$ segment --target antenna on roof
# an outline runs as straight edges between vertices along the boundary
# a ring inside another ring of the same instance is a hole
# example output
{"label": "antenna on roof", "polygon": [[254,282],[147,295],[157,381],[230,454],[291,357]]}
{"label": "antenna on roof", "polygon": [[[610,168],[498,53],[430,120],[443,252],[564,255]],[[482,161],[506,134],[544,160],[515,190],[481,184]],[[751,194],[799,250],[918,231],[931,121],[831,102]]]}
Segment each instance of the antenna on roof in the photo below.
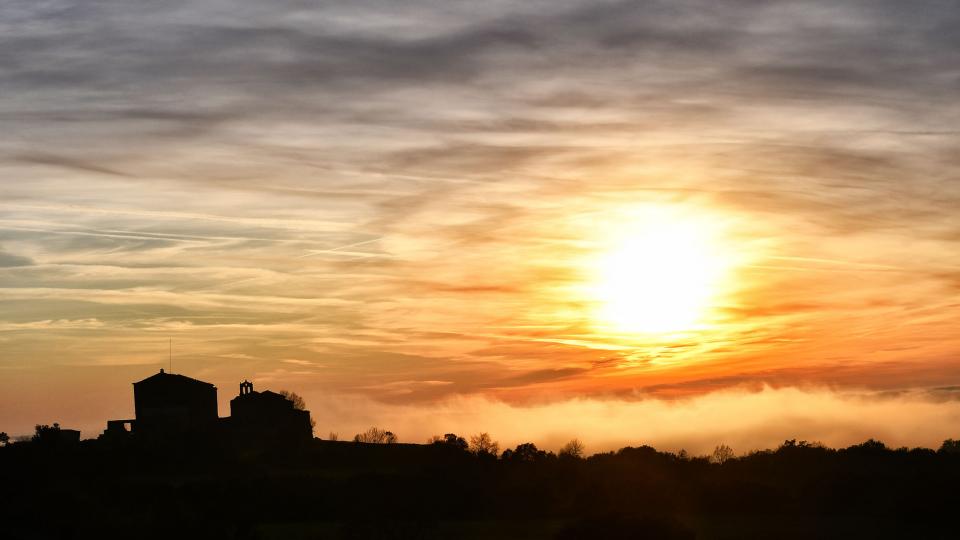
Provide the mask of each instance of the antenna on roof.
{"label": "antenna on roof", "polygon": [[169,371],[172,375],[172,338],[170,338],[169,343]]}

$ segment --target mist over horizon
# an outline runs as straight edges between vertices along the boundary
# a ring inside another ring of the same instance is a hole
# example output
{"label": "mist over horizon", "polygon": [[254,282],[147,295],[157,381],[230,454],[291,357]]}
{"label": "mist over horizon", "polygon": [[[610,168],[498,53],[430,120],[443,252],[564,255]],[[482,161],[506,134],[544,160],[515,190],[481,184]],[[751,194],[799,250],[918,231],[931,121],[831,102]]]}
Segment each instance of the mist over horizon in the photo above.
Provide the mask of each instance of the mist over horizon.
{"label": "mist over horizon", "polygon": [[[805,441],[839,449],[874,438],[892,448],[911,447],[938,448],[944,440],[955,438],[955,425],[960,419],[960,400],[955,387],[906,392],[880,392],[863,389],[836,390],[824,387],[764,387],[732,387],[697,395],[666,398],[636,396],[630,399],[615,396],[565,399],[534,399],[521,403],[509,403],[478,396],[455,396],[411,404],[383,403],[362,395],[301,393],[317,425],[314,436],[326,440],[334,433],[339,440],[349,440],[373,426],[391,430],[401,443],[425,444],[434,435],[453,433],[467,437],[486,431],[505,449],[528,441],[553,452],[575,437],[585,443],[587,455],[646,445],[667,452],[687,451],[691,455],[709,455],[718,444],[728,445],[740,456],[756,450],[774,449],[787,440]],[[66,425],[82,430],[83,438],[95,438],[102,432],[105,419],[88,421],[89,411],[64,410],[57,418]],[[133,417],[132,395],[127,395],[129,403],[112,411],[108,417]],[[220,388],[221,416],[226,416],[230,409],[225,402],[236,396],[234,391]],[[25,417],[19,430],[10,430],[12,435],[27,435],[33,431],[33,421]]]}

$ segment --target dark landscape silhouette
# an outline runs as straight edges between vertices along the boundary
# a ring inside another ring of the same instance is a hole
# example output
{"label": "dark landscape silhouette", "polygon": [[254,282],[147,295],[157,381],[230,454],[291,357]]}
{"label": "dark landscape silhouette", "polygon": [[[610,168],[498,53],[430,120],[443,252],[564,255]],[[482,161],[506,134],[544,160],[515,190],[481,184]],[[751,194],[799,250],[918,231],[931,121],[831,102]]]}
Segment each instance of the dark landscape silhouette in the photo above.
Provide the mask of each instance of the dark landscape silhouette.
{"label": "dark landscape silhouette", "polygon": [[374,427],[348,441],[313,439],[310,415],[299,395],[256,390],[245,380],[227,418],[217,418],[215,386],[164,371],[134,384],[136,419],[112,420],[99,438],[80,441],[80,432],[53,425],[37,425],[33,437],[11,442],[5,432],[0,438],[0,479],[7,495],[2,506],[2,528],[9,538],[285,538],[555,538],[559,539],[860,538],[955,538],[955,493],[960,481],[960,441],[948,440],[938,449],[893,449],[874,439],[841,450],[789,439],[777,448],[737,457],[729,447],[719,444],[711,456],[696,457],[639,446],[585,457],[583,443],[574,439],[555,454],[528,442],[502,451],[491,435],[484,432],[467,438],[451,433],[435,436],[424,444],[401,444],[390,430]]}

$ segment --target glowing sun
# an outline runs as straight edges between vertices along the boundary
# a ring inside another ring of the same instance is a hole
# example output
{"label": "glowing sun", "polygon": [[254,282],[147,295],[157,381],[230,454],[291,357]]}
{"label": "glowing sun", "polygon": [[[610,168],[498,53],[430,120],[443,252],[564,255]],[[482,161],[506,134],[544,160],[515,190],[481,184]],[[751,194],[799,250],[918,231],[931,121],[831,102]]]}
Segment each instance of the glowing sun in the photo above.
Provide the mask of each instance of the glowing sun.
{"label": "glowing sun", "polygon": [[596,301],[598,322],[617,331],[662,334],[696,329],[703,326],[707,315],[721,289],[731,266],[729,252],[722,237],[722,227],[705,216],[686,215],[668,208],[654,207],[632,212],[626,224],[620,224],[602,254],[595,260],[593,294]]}

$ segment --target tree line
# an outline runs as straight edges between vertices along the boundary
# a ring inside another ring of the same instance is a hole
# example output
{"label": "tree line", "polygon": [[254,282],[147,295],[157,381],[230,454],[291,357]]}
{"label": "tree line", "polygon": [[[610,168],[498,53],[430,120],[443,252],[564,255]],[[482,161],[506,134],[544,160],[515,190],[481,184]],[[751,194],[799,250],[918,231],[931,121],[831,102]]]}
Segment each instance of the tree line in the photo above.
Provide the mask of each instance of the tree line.
{"label": "tree line", "polygon": [[0,505],[0,521],[12,538],[129,538],[132,530],[140,538],[458,538],[598,539],[881,538],[954,538],[955,487],[960,484],[960,440],[948,439],[937,448],[893,448],[873,439],[841,449],[792,438],[772,449],[739,454],[723,443],[702,457],[640,446],[586,455],[584,443],[575,438],[554,453],[529,442],[505,448],[488,432],[467,436],[450,433],[431,437],[423,444],[400,444],[392,431],[377,426],[343,442],[319,439],[297,448],[206,447],[192,440],[184,447],[162,448],[152,444],[113,447],[91,440],[63,447],[55,425],[40,425],[32,438],[0,448],[0,483],[17,494]]}

